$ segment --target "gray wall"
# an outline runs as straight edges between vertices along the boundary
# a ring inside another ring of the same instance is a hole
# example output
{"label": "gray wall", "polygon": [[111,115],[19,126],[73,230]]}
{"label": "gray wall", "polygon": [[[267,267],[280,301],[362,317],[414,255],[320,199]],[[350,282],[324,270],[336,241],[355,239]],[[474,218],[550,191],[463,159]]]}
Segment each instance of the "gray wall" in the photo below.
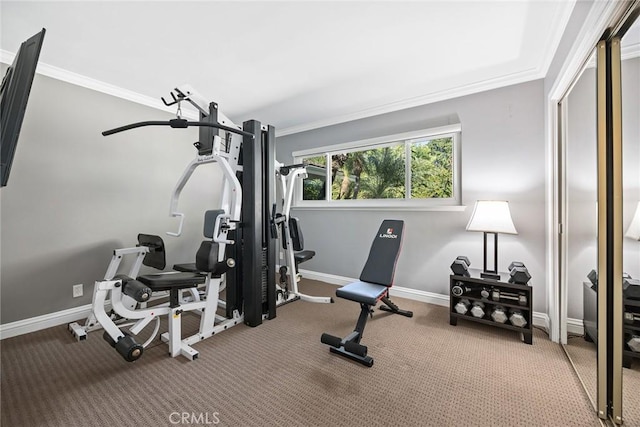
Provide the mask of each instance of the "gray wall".
{"label": "gray wall", "polygon": [[[191,145],[197,138],[197,129],[175,130],[167,128],[144,128],[106,138],[101,136],[100,131],[135,121],[170,119],[170,114],[49,78],[37,75],[32,90],[8,185],[0,190],[1,216],[1,324],[90,303],[94,281],[104,276],[113,248],[135,246],[137,233],[162,234],[168,249],[168,267],[175,262],[192,262],[200,242],[203,211],[217,206],[221,184],[220,174],[213,165],[199,167],[183,192],[180,207],[187,215],[183,237],[168,237],[163,232],[177,230],[177,221],[168,215],[171,192],[183,169],[197,152]],[[84,297],[72,299],[72,284],[84,283]]]}
{"label": "gray wall", "polygon": [[499,268],[504,271],[511,260],[525,261],[533,277],[535,311],[546,312],[545,267],[545,231],[544,214],[545,152],[543,104],[543,81],[539,80],[472,95],[282,137],[277,140],[278,159],[289,161],[293,151],[421,129],[446,122],[448,118],[458,116],[462,125],[462,203],[468,207],[464,212],[354,210],[334,209],[294,209],[294,214],[301,218],[307,248],[316,250],[317,256],[302,267],[309,270],[354,278],[358,277],[366,259],[373,236],[383,218],[397,218],[406,220],[406,235],[396,274],[395,285],[441,294],[448,294],[449,265],[457,255],[469,255],[473,266],[482,268],[482,234],[464,231],[476,199],[504,199],[509,201],[514,222],[519,235],[500,235]]}
{"label": "gray wall", "polygon": [[[587,280],[585,275],[597,265],[597,226],[596,203],[597,198],[596,113],[596,85],[595,68],[588,68],[582,75],[567,97],[567,189],[568,213],[567,230],[568,246],[567,250],[568,296],[568,318],[582,319],[583,309],[582,282]],[[637,121],[640,116],[640,58],[624,60],[622,65],[623,121],[623,229],[625,233],[631,221],[640,197],[640,126]],[[623,269],[634,278],[640,278],[640,243],[624,237],[623,242]]]}

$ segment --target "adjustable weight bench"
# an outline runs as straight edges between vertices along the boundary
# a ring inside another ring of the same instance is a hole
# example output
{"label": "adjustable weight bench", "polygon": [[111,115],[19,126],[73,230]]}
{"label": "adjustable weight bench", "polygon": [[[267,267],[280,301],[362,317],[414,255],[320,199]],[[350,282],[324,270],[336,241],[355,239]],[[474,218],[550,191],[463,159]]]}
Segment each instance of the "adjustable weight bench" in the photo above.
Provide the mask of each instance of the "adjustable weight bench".
{"label": "adjustable weight bench", "polygon": [[349,284],[337,289],[336,296],[360,303],[361,311],[354,330],[345,338],[341,338],[325,333],[321,337],[321,342],[330,346],[331,353],[337,354],[355,361],[369,367],[373,366],[373,358],[367,355],[368,348],[360,343],[368,317],[373,315],[373,308],[381,300],[384,304],[379,309],[408,317],[413,317],[413,312],[399,309],[389,298],[389,289],[392,285],[397,261],[401,247],[404,222],[400,220],[384,220],[381,225],[372,244],[367,261],[358,281]]}

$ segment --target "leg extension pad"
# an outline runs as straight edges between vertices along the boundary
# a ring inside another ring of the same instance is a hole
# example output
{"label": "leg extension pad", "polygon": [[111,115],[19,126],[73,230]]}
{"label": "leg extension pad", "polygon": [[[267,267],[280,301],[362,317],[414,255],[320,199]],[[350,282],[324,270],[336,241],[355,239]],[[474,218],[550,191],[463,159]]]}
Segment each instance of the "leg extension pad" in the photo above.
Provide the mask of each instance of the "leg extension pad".
{"label": "leg extension pad", "polygon": [[354,332],[344,339],[325,333],[322,334],[321,338],[321,342],[330,346],[331,353],[337,354],[362,364],[368,367],[373,366],[373,358],[367,355],[368,348],[355,341],[359,338],[359,333]]}

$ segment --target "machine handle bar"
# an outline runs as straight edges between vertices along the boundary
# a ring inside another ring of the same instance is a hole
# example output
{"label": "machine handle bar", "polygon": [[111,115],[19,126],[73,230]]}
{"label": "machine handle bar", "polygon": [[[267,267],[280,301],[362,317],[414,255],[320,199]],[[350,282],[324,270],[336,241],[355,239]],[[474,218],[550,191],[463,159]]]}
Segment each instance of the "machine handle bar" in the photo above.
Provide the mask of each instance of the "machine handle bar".
{"label": "machine handle bar", "polygon": [[291,170],[303,168],[307,166],[305,163],[298,163],[300,164],[285,165],[279,166],[279,173],[284,176],[288,175]]}
{"label": "machine handle bar", "polygon": [[173,128],[186,128],[190,126],[212,127],[248,137],[254,138],[253,134],[248,132],[223,125],[213,123],[197,121],[188,121],[184,119],[174,119],[167,121],[147,121],[134,123],[112,129],[102,132],[102,136],[108,136],[117,133],[141,127],[150,126],[169,126]]}

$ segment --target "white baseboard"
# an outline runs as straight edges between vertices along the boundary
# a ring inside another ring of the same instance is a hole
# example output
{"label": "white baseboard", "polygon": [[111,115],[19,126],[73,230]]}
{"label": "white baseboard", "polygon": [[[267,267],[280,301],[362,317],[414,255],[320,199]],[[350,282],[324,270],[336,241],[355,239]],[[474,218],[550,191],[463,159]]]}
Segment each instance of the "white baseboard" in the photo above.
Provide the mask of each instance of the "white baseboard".
{"label": "white baseboard", "polygon": [[567,332],[568,334],[579,335],[584,335],[584,325],[582,320],[580,319],[571,318],[567,318]]}
{"label": "white baseboard", "polygon": [[342,286],[358,280],[359,279],[354,278],[350,278],[331,274],[318,272],[309,270],[299,269],[299,273],[305,278],[312,280],[322,281],[322,282],[335,285]]}
{"label": "white baseboard", "polygon": [[390,290],[390,295],[399,297],[442,306],[449,306],[449,296],[435,293],[408,288],[396,286],[394,285]]}
{"label": "white baseboard", "polygon": [[22,320],[0,325],[0,340],[17,336],[33,332],[87,318],[91,312],[92,304],[85,305],[65,310]]}
{"label": "white baseboard", "polygon": [[[25,334],[87,318],[91,312],[91,304],[81,306],[40,316],[0,325],[0,340]],[[449,306],[449,296],[420,290],[397,286],[392,286],[390,295],[442,306]],[[311,280],[316,280],[335,285],[342,286],[357,280],[353,278],[300,269],[302,276]],[[545,313],[533,312],[533,324],[549,331],[549,316]],[[582,321],[578,319],[568,319],[567,326],[568,332],[583,335]]]}
{"label": "white baseboard", "polygon": [[537,312],[533,312],[533,325],[539,327],[543,328],[545,331],[549,332],[550,328],[550,317],[545,313]]}
{"label": "white baseboard", "polygon": [[[390,290],[391,296],[395,296],[432,304],[436,305],[445,306],[449,306],[449,295],[445,295],[436,293],[397,286],[394,285]],[[335,285],[342,286],[358,280],[358,279],[301,269],[299,270],[303,277],[312,280],[316,280]],[[545,313],[533,312],[533,322],[534,326],[541,327],[548,331],[550,326],[550,317]]]}

